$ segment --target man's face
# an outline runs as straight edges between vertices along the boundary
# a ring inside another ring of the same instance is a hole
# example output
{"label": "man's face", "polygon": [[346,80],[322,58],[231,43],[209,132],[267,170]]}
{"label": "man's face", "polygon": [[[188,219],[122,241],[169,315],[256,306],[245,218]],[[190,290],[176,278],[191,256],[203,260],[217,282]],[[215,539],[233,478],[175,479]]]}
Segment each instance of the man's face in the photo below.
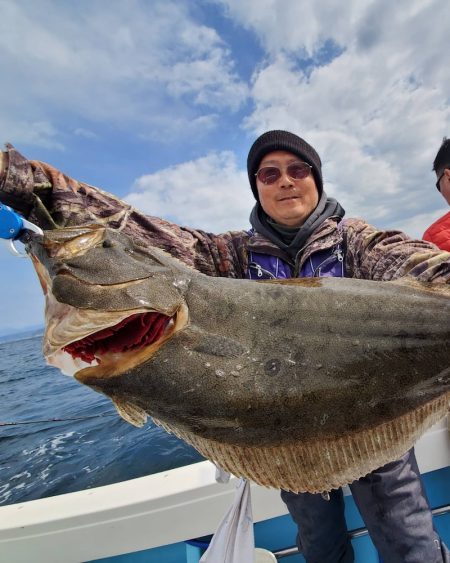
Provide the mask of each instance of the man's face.
{"label": "man's face", "polygon": [[277,167],[281,173],[280,177],[273,183],[266,185],[256,178],[256,184],[262,208],[276,223],[291,227],[300,227],[306,220],[318,204],[319,197],[312,171],[303,179],[294,179],[287,175],[287,166],[292,163],[301,161],[298,156],[286,151],[274,151],[264,156],[259,165],[259,169],[269,166]]}
{"label": "man's face", "polygon": [[446,168],[439,182],[439,184],[440,192],[450,206],[450,169]]}

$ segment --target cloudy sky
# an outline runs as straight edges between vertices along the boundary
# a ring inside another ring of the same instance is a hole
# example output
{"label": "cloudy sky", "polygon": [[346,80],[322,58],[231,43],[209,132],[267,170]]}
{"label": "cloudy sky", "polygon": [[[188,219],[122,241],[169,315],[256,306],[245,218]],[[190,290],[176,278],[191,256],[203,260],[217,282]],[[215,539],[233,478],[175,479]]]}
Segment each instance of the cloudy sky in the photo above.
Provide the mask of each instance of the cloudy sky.
{"label": "cloudy sky", "polygon": [[[418,238],[429,224],[447,210],[435,187],[431,164],[444,135],[450,136],[450,68],[447,55],[450,8],[449,0],[351,0],[339,3],[328,0],[152,0],[80,0],[71,3],[54,0],[0,0],[0,135],[2,142],[12,142],[26,157],[47,161],[74,177],[113,192],[145,212],[188,225],[217,232],[247,227],[252,199],[246,175],[246,156],[253,139],[267,129],[280,128],[295,132],[315,146],[322,158],[326,192],[340,201],[350,216],[361,216],[378,226],[399,228]],[[28,260],[15,259],[0,247],[0,332],[42,323],[42,296]]]}

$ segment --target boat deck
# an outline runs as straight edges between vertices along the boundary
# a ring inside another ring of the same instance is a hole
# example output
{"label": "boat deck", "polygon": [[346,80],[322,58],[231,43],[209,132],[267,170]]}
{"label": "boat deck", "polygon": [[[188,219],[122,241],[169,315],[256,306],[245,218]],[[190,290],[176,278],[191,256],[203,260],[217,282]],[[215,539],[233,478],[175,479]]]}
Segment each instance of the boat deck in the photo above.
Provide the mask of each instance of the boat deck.
{"label": "boat deck", "polygon": [[[193,465],[108,486],[8,506],[0,507],[0,559],[9,563],[29,563],[31,556],[34,563],[75,563],[97,561],[106,563],[197,563],[202,550],[201,544],[189,545],[186,540],[205,537],[213,533],[232,501],[236,482],[233,478],[228,484],[215,483],[215,467],[207,461]],[[302,563],[303,557],[285,550],[294,544],[296,530],[277,491],[252,484],[252,501],[255,524],[255,537],[256,545],[278,553],[277,558],[287,563]],[[424,435],[416,445],[417,457],[432,508],[450,505],[450,438],[445,419]],[[349,530],[358,530],[353,540],[357,563],[378,563],[378,556],[367,534],[362,529],[364,525],[347,489],[346,500],[346,514]],[[450,512],[435,516],[436,527],[446,543],[450,546]]]}

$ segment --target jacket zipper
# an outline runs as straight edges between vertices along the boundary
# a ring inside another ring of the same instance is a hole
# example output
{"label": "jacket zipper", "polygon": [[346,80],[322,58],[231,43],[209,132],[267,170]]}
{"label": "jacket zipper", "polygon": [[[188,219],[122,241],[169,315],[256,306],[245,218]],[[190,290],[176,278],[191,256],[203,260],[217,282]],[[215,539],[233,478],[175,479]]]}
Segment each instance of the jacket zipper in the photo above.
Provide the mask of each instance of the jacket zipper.
{"label": "jacket zipper", "polygon": [[339,247],[334,250],[331,256],[330,256],[321,263],[314,269],[313,273],[313,277],[320,277],[320,275],[322,268],[337,259],[338,262],[341,263],[344,261],[343,253],[341,248]]}
{"label": "jacket zipper", "polygon": [[261,267],[258,263],[254,262],[250,262],[249,264],[249,268],[256,269],[257,273],[257,277],[260,278],[266,275],[272,279],[276,279],[276,277],[272,272],[268,271]]}

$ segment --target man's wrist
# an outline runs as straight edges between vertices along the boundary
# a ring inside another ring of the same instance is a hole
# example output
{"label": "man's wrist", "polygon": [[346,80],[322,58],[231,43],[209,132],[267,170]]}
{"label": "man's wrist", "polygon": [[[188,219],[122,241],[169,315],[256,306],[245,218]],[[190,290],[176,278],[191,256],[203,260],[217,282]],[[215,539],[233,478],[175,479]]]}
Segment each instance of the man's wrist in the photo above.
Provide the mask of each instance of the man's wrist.
{"label": "man's wrist", "polygon": [[3,183],[6,175],[6,171],[8,162],[8,157],[7,152],[3,151],[0,151],[0,187]]}

